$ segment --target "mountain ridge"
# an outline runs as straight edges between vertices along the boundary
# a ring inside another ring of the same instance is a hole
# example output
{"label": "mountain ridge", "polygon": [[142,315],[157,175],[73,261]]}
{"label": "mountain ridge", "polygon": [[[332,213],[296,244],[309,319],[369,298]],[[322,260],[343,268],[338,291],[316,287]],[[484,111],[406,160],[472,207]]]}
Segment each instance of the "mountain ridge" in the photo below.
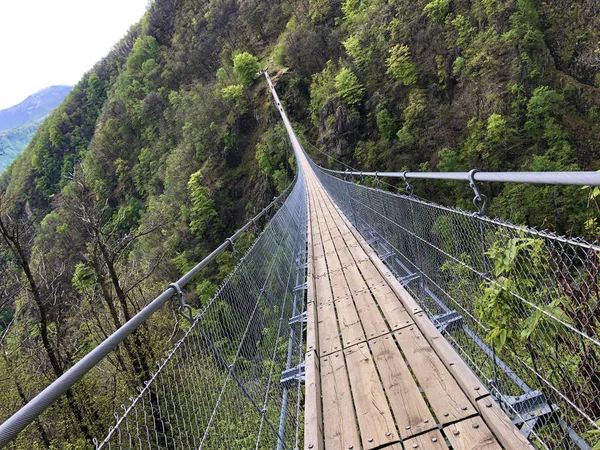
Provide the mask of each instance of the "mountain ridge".
{"label": "mountain ridge", "polygon": [[36,92],[30,95],[23,101],[15,105],[5,109],[0,110],[0,132],[7,131],[13,128],[33,122],[42,118],[48,114],[59,105],[73,88],[73,86],[61,85],[54,85]]}

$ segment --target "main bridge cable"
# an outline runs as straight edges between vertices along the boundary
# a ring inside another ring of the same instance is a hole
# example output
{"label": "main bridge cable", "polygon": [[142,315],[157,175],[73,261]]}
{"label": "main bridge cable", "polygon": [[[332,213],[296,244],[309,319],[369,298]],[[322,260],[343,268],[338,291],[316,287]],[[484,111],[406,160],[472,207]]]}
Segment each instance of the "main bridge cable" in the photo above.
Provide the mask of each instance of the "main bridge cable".
{"label": "main bridge cable", "polygon": [[[102,360],[171,298],[177,294],[181,309],[185,312],[189,308],[179,295],[181,291],[196,275],[234,242],[258,220],[276,206],[281,199],[287,198],[297,180],[297,176],[290,185],[264,209],[212,252],[176,282],[171,284],[157,297],[138,313],[90,352],[9,418],[0,425],[0,449],[8,444],[23,430],[37,418],[67,391]],[[183,316],[189,319],[188,315]]]}
{"label": "main bridge cable", "polygon": [[468,172],[377,172],[355,171],[339,171],[320,167],[324,171],[332,174],[392,178],[400,178],[423,179],[486,182],[515,183],[540,184],[563,185],[590,186],[600,186],[600,172],[590,171],[539,172],[484,172],[474,169]]}

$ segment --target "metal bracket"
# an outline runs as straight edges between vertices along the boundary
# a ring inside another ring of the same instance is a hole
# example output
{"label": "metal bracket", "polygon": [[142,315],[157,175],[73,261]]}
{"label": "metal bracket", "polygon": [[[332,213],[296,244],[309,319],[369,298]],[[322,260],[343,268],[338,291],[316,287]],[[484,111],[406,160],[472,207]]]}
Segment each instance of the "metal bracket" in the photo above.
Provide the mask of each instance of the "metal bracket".
{"label": "metal bracket", "polygon": [[389,251],[383,255],[379,257],[381,261],[385,261],[390,257],[394,255],[394,253],[393,251]]}
{"label": "metal bracket", "polygon": [[296,270],[299,272],[303,271],[308,268],[308,263],[306,262],[298,265],[297,264]]}
{"label": "metal bracket", "polygon": [[178,313],[183,317],[188,320],[191,326],[194,321],[192,307],[185,303],[184,294],[178,283],[174,282],[169,285],[167,289],[171,288],[174,289],[177,295],[179,303]]}
{"label": "metal bracket", "polygon": [[406,286],[407,285],[411,282],[415,280],[420,278],[420,274],[416,273],[412,273],[408,275],[403,277],[398,278],[398,280],[402,286]]}
{"label": "metal bracket", "polygon": [[504,408],[511,413],[511,417],[514,424],[519,427],[521,432],[525,437],[529,438],[536,428],[555,419],[555,414],[559,408],[556,404],[549,404],[543,393],[539,391],[531,391],[521,396],[505,396],[500,399],[503,404],[508,406]]}
{"label": "metal bracket", "polygon": [[302,362],[297,366],[286,370],[282,372],[281,384],[288,388],[288,389],[298,385],[304,383],[305,379],[305,362]]}
{"label": "metal bracket", "polygon": [[288,322],[290,326],[291,325],[298,323],[307,323],[307,314],[308,313],[304,312],[300,314],[292,317],[291,317]]}
{"label": "metal bracket", "polygon": [[305,282],[305,283],[298,285],[294,287],[293,292],[297,292],[303,290],[307,290],[308,288],[308,283]]}
{"label": "metal bracket", "polygon": [[432,320],[437,329],[442,333],[445,332],[449,332],[462,326],[462,316],[456,311],[451,311],[444,314],[437,315],[432,317]]}

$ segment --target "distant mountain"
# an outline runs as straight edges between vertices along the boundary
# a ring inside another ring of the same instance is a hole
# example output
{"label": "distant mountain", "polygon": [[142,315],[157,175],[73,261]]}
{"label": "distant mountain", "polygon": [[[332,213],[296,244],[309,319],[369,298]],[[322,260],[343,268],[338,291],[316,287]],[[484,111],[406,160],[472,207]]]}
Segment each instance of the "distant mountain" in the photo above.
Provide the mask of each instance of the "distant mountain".
{"label": "distant mountain", "polygon": [[50,112],[62,103],[67,94],[72,90],[72,86],[51,86],[32,95],[19,104],[0,111],[0,174],[4,172],[10,164],[26,147],[39,127]]}
{"label": "distant mountain", "polygon": [[72,86],[51,86],[40,91],[28,97],[22,102],[9,108],[0,111],[0,132],[4,131],[39,120],[44,117],[61,103],[69,92],[72,90]]}

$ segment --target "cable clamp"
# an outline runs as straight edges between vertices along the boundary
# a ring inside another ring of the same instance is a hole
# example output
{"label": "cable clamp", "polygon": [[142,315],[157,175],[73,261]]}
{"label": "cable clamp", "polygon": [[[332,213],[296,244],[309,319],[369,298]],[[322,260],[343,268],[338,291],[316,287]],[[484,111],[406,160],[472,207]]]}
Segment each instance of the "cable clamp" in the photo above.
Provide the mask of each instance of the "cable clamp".
{"label": "cable clamp", "polygon": [[414,190],[412,185],[408,182],[407,175],[408,171],[405,170],[403,173],[403,177],[405,184],[405,192],[411,197],[413,196],[413,192]]}
{"label": "cable clamp", "polygon": [[484,215],[487,202],[487,198],[485,195],[481,194],[478,188],[475,178],[475,174],[480,171],[476,169],[472,169],[469,173],[469,184],[474,192],[473,204],[477,209],[478,211],[474,213],[475,216],[479,216]]}
{"label": "cable clamp", "polygon": [[185,303],[184,294],[181,288],[177,282],[173,282],[166,289],[172,288],[176,293],[178,298],[179,304],[178,313],[183,317],[188,320],[191,326],[194,322],[193,313],[191,306]]}

